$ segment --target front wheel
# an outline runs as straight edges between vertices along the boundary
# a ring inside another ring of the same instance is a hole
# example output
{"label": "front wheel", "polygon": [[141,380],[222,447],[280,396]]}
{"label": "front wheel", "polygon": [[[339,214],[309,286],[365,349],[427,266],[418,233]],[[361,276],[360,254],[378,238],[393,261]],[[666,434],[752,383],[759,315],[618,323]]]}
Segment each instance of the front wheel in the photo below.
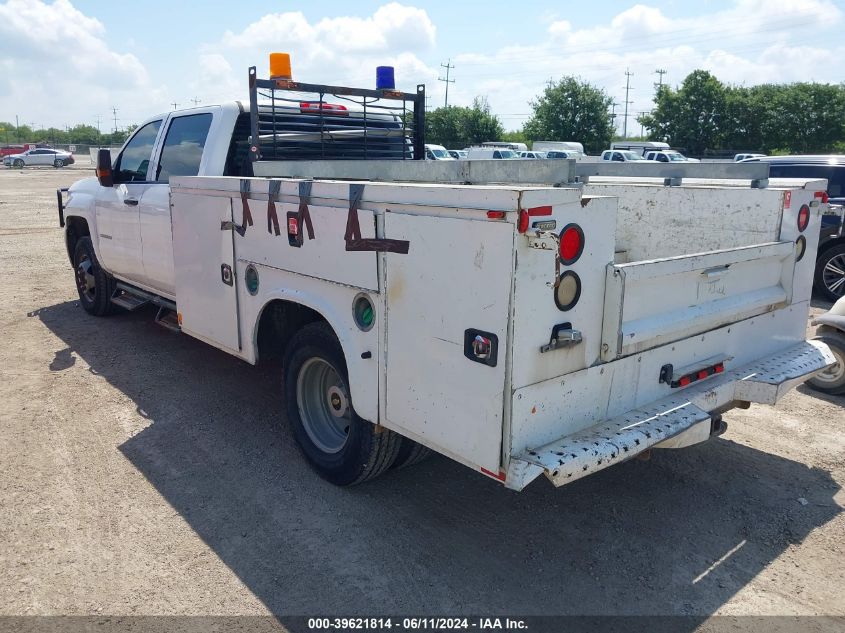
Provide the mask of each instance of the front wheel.
{"label": "front wheel", "polygon": [[56,159],[54,162],[54,167],[57,168],[61,168],[65,166],[65,165],[64,161],[60,159]]}
{"label": "front wheel", "polygon": [[309,463],[320,476],[336,485],[352,485],[374,478],[389,468],[396,458],[400,445],[400,436],[360,418],[355,412],[351,402],[346,364],[340,344],[329,326],[321,322],[306,325],[294,335],[287,349],[284,362],[284,376],[287,415],[298,443]]}
{"label": "front wheel", "polygon": [[814,340],[818,340],[828,345],[837,361],[837,363],[816,375],[808,381],[809,386],[821,392],[834,395],[845,393],[845,334],[830,328],[820,329],[819,334]]}
{"label": "front wheel", "polygon": [[814,285],[821,294],[827,299],[834,302],[845,295],[845,244],[839,244],[825,250],[819,254],[816,265]]}
{"label": "front wheel", "polygon": [[84,236],[77,241],[74,251],[74,263],[75,279],[81,305],[90,314],[97,316],[104,316],[113,312],[114,304],[110,302],[115,289],[115,281],[99,265],[90,237]]}
{"label": "front wheel", "polygon": [[17,168],[23,168],[25,164],[23,160],[21,159],[15,159],[13,162],[13,166]]}

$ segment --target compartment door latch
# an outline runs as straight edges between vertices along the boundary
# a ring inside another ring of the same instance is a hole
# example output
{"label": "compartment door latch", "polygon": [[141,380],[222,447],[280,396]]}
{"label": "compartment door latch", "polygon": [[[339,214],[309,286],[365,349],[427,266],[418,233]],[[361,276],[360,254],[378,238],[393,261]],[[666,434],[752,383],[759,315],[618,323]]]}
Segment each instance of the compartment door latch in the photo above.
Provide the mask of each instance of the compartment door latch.
{"label": "compartment door latch", "polygon": [[580,330],[572,329],[572,325],[569,321],[564,323],[558,324],[553,327],[549,343],[540,347],[540,352],[543,353],[549,352],[559,348],[572,346],[579,344],[582,340],[582,334]]}

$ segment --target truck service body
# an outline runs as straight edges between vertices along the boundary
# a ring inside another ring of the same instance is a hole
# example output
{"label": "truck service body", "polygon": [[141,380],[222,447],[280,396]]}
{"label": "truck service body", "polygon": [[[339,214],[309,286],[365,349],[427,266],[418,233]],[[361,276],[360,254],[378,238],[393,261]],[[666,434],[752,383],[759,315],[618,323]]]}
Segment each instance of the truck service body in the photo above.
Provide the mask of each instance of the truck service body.
{"label": "truck service body", "polygon": [[[578,178],[575,161],[291,160],[293,154],[252,163],[249,177],[237,159],[242,106],[232,103],[160,116],[139,181],[121,182],[121,156],[115,162],[113,187],[88,178],[72,186],[60,210],[83,304],[111,299],[127,309],[148,301],[178,315],[176,328],[254,365],[269,334],[285,353],[286,398],[305,454],[320,474],[337,483],[354,483],[381,472],[397,459],[398,445],[432,448],[518,491],[542,473],[559,486],[654,448],[678,448],[700,442],[721,431],[723,411],[752,402],[775,403],[787,390],[835,362],[825,344],[804,341],[810,294],[824,180],[659,178],[656,163],[651,177],[595,176],[607,166],[590,164],[591,175]],[[368,441],[356,477],[342,479],[331,468],[357,438],[359,419]],[[317,326],[337,343],[341,358],[319,352]],[[197,116],[183,143],[172,142],[181,118]],[[312,373],[322,380],[314,392],[307,380]],[[317,427],[326,410],[328,435]],[[183,162],[167,159],[175,146]],[[120,156],[135,148],[130,138]],[[205,138],[195,133],[207,123]]]}

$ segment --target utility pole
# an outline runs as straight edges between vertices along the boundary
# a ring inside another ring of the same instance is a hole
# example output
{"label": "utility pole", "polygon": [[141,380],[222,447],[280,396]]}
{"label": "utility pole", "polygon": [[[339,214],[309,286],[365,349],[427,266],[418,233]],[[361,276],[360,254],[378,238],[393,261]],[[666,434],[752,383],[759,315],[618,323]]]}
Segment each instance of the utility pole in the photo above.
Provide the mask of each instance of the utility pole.
{"label": "utility pole", "polygon": [[174,110],[176,110],[179,104],[175,102],[171,102],[171,106],[172,105]]}
{"label": "utility pole", "polygon": [[117,112],[118,110],[115,106],[111,109],[113,110],[114,124],[114,130],[115,134],[118,130],[117,125],[118,118],[117,117]]}
{"label": "utility pole", "polygon": [[625,72],[626,78],[626,84],[625,91],[626,89],[625,104],[623,130],[623,138],[627,140],[628,107],[631,102],[632,103],[629,99],[630,83],[630,78],[633,74],[627,68]]}
{"label": "utility pole", "polygon": [[655,86],[656,90],[659,92],[662,87],[663,83],[663,77],[667,72],[667,70],[663,69],[657,69],[656,68],[655,73],[659,75],[659,81]]}
{"label": "utility pole", "polygon": [[612,111],[611,116],[614,134],[615,136],[616,130],[616,126],[615,119],[617,115],[615,113],[615,108],[619,105],[615,100],[611,102]]}
{"label": "utility pole", "polygon": [[195,108],[201,101],[198,97],[193,97],[195,98],[189,99],[194,105]]}
{"label": "utility pole", "polygon": [[431,108],[430,102],[431,100],[431,96],[427,94],[425,97],[425,110],[430,112]]}
{"label": "utility pole", "polygon": [[98,147],[100,146],[101,142],[100,138],[101,132],[100,126],[101,124],[101,115],[97,114],[99,115],[96,115],[97,139],[97,143]]}
{"label": "utility pole", "polygon": [[16,141],[20,142],[19,126],[18,115],[15,115],[16,123],[16,127],[15,131]]}
{"label": "utility pole", "polygon": [[445,99],[444,103],[444,107],[448,107],[448,89],[449,83],[453,83],[456,81],[454,79],[450,79],[450,70],[456,68],[450,62],[450,58],[445,65],[441,63],[441,67],[446,69],[446,78],[438,77],[438,81],[442,81],[446,83]]}

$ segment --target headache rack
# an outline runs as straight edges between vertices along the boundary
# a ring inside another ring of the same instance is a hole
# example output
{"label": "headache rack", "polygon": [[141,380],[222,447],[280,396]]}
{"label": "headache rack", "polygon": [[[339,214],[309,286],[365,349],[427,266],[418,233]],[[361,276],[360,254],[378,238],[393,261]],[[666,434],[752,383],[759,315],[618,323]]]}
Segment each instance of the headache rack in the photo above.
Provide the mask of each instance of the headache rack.
{"label": "headache rack", "polygon": [[422,160],[425,156],[424,142],[425,86],[418,84],[416,94],[384,89],[374,90],[304,83],[283,79],[258,79],[255,66],[249,69],[250,113],[251,132],[249,153],[250,161],[309,160]]}

